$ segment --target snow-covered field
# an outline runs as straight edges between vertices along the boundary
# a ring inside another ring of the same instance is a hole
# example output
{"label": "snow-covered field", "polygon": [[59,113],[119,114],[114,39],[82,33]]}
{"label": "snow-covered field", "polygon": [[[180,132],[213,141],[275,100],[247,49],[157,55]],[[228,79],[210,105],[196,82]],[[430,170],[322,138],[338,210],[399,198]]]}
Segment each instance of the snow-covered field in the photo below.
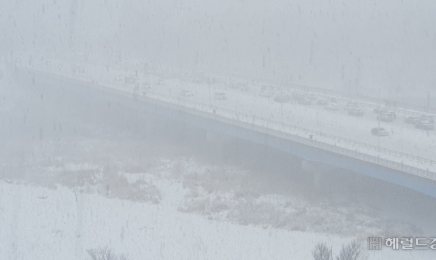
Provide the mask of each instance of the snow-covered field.
{"label": "snow-covered field", "polygon": [[[149,173],[118,173],[111,176],[83,176],[87,180],[79,186],[63,180],[50,186],[14,180],[1,180],[0,185],[0,243],[0,259],[88,259],[86,250],[107,246],[116,252],[125,255],[130,259],[311,259],[311,251],[314,244],[321,241],[333,246],[335,252],[340,250],[341,243],[346,243],[357,237],[353,233],[359,232],[358,238],[363,239],[368,235],[378,234],[380,222],[365,212],[352,213],[353,209],[337,209],[321,204],[312,206],[301,200],[268,194],[250,194],[257,192],[241,191],[227,186],[228,182],[221,183],[222,175],[215,178],[201,172],[207,168],[200,167],[190,160],[172,161],[163,160]],[[385,249],[381,251],[370,252],[370,259],[434,259],[434,252],[408,252]],[[79,174],[88,167],[76,165],[74,172],[54,174],[69,178],[75,173]],[[334,229],[338,232],[322,232],[328,228]]]}
{"label": "snow-covered field", "polygon": [[[107,247],[131,260],[150,259],[312,259],[311,252],[315,243],[324,242],[332,246],[336,256],[343,244],[358,238],[366,248],[365,239],[369,236],[424,236],[427,227],[401,217],[394,218],[378,207],[363,207],[352,202],[343,203],[323,197],[299,183],[274,173],[208,159],[185,147],[157,140],[144,140],[127,127],[93,124],[81,121],[80,111],[65,118],[67,107],[54,107],[46,96],[43,101],[21,92],[4,93],[5,105],[1,111],[0,162],[0,259],[90,259],[86,250]],[[434,251],[394,251],[385,248],[381,251],[368,251],[369,259],[434,259]],[[40,126],[46,130],[37,139],[33,136]]]}
{"label": "snow-covered field", "polygon": [[[254,172],[239,166],[209,163],[200,158],[171,155],[167,157],[144,155],[147,157],[134,156],[146,147],[132,149],[132,143],[122,140],[115,141],[104,139],[72,141],[75,145],[74,151],[58,150],[54,156],[51,152],[57,144],[51,141],[31,149],[37,154],[30,163],[26,163],[25,174],[15,176],[5,172],[0,182],[0,259],[89,259],[86,250],[107,247],[132,259],[311,259],[311,251],[315,242],[325,242],[333,247],[334,252],[338,252],[342,244],[358,239],[364,243],[367,236],[384,236],[396,234],[420,234],[419,228],[410,223],[385,217],[379,211],[350,205],[344,207],[322,198],[308,198],[296,191],[285,193],[277,191],[269,185],[267,174]],[[434,259],[434,252],[426,251],[405,252],[384,249],[380,251],[368,251],[370,259]]]}

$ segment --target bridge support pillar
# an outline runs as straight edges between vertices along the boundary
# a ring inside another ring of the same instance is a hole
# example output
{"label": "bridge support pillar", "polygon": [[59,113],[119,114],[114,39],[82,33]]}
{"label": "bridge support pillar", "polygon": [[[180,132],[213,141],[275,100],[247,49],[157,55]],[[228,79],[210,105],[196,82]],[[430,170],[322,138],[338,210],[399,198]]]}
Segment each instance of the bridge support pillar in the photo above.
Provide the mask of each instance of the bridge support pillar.
{"label": "bridge support pillar", "polygon": [[314,188],[318,191],[322,190],[321,189],[321,186],[323,178],[323,175],[319,172],[313,172],[313,182]]}
{"label": "bridge support pillar", "polygon": [[212,150],[211,153],[215,159],[226,162],[228,158],[228,152],[230,143],[231,145],[231,140],[225,136],[216,134],[212,132],[207,132],[206,137],[209,144],[210,149]]}
{"label": "bridge support pillar", "polygon": [[325,171],[314,162],[304,161],[302,161],[302,169],[306,171],[308,173],[310,173],[313,179],[313,187],[314,187],[316,191],[321,191],[322,186],[325,173],[324,175],[324,173]]}

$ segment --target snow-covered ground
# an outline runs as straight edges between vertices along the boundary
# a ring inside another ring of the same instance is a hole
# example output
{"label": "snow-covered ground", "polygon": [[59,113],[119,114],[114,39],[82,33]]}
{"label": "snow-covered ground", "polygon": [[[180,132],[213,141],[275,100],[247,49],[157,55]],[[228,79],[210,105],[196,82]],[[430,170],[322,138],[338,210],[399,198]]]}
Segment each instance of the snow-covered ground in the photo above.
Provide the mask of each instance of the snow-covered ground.
{"label": "snow-covered ground", "polygon": [[[356,239],[365,244],[366,236],[425,236],[427,227],[399,217],[394,218],[379,208],[365,207],[350,202],[344,204],[312,194],[308,196],[301,192],[304,187],[268,172],[257,171],[238,165],[211,162],[193,152],[185,152],[187,148],[135,136],[128,127],[91,124],[81,119],[79,111],[65,118],[66,107],[53,107],[47,97],[42,101],[18,90],[14,90],[3,95],[12,102],[1,112],[0,161],[0,259],[88,259],[87,250],[108,246],[116,253],[126,255],[130,260],[141,259],[310,259],[314,243],[325,242],[332,247],[336,256],[342,245]],[[380,251],[368,251],[369,259],[434,259],[434,251],[395,251],[384,248]],[[41,124],[46,130],[41,138],[32,138],[33,133],[38,131]],[[285,189],[279,189],[277,184],[285,185]]]}
{"label": "snow-covered ground", "polygon": [[[0,181],[0,259],[87,259],[87,250],[107,246],[117,253],[126,255],[131,260],[142,259],[311,259],[311,250],[316,242],[325,242],[332,246],[334,252],[338,252],[342,244],[357,238],[365,242],[366,236],[381,235],[387,231],[381,229],[383,221],[363,209],[337,208],[322,202],[311,205],[303,199],[264,193],[251,189],[249,185],[242,189],[228,183],[240,183],[246,176],[238,169],[203,165],[189,158],[174,160],[160,159],[144,173],[124,173],[102,174],[98,165],[65,163],[62,167],[44,169],[43,173],[50,177],[43,182],[5,179]],[[369,259],[434,259],[434,251],[415,251],[409,252],[384,249],[380,251],[368,251]],[[399,222],[389,232],[410,232]],[[81,182],[75,182],[77,176],[82,176]],[[227,172],[222,174],[219,169]]]}

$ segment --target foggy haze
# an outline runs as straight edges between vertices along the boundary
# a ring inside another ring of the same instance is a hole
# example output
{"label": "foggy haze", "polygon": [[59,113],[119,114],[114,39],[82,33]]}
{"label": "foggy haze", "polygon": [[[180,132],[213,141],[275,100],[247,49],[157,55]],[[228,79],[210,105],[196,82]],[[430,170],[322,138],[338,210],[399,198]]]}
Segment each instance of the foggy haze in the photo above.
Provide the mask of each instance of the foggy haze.
{"label": "foggy haze", "polygon": [[35,55],[82,55],[104,63],[129,58],[141,59],[157,66],[163,66],[182,71],[192,71],[255,79],[267,79],[276,81],[339,89],[358,93],[360,88],[376,89],[381,88],[399,91],[407,89],[434,89],[436,60],[436,3],[429,1],[342,1],[261,1],[257,0],[247,1],[224,0],[220,1],[121,1],[107,0],[85,1],[81,0],[65,1],[22,0],[18,1],[2,1],[1,8],[2,53],[23,52]]}
{"label": "foggy haze", "polygon": [[[436,214],[436,2],[417,0],[219,0],[0,0],[0,259],[102,259],[95,255],[113,254],[106,260],[172,259],[232,259],[245,260],[286,259],[342,260],[434,259],[436,223],[432,220]],[[427,250],[410,250],[400,243],[401,250],[385,243],[391,238],[417,240],[426,236]],[[346,251],[363,253],[357,258],[341,257]]]}

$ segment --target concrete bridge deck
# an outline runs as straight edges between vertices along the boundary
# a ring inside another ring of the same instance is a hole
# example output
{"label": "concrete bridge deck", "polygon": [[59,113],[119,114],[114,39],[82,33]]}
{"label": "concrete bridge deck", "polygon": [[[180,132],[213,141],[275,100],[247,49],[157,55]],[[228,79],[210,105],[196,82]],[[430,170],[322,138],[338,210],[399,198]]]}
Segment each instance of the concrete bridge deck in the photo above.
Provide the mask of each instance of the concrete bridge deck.
{"label": "concrete bridge deck", "polygon": [[155,91],[143,94],[134,94],[128,88],[124,89],[117,84],[98,84],[78,78],[68,77],[62,75],[32,70],[28,72],[31,77],[42,77],[62,83],[61,87],[76,88],[80,86],[81,91],[102,91],[107,94],[122,98],[124,102],[132,102],[133,99],[142,103],[146,106],[151,106],[156,116],[162,116],[177,120],[182,120],[187,123],[201,127],[209,131],[228,135],[282,150],[306,160],[324,163],[339,167],[416,190],[436,198],[436,161],[431,159],[408,153],[323,132],[279,120],[251,114],[241,110],[237,111],[211,103],[197,101],[175,95],[163,93],[167,91]]}

